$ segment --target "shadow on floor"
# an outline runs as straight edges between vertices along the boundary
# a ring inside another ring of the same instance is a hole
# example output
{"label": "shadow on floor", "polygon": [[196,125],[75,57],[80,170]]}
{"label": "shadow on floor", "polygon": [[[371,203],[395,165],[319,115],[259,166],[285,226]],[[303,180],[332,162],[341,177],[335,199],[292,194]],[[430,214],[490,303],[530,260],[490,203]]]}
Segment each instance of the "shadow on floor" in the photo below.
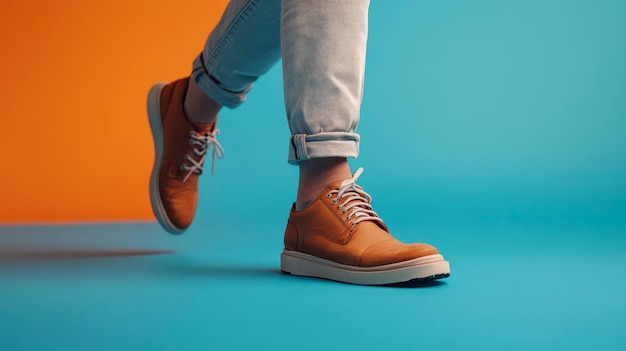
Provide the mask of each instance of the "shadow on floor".
{"label": "shadow on floor", "polygon": [[[440,280],[419,280],[413,281],[399,283],[380,285],[373,285],[370,287],[377,288],[417,288],[438,287],[447,285],[446,283]],[[357,284],[343,283],[327,279],[323,279],[315,278],[300,276],[293,276],[294,277],[293,279],[299,279],[308,280],[312,279],[316,280],[323,281],[330,283],[340,284],[355,285],[359,285]],[[292,276],[291,274],[288,273],[284,274],[279,270],[274,272],[288,276]]]}
{"label": "shadow on floor", "polygon": [[79,248],[75,249],[26,249],[22,248],[10,249],[4,248],[0,250],[0,262],[23,261],[39,261],[58,260],[79,259],[102,258],[110,258],[132,256],[155,255],[170,254],[176,252],[169,250],[149,250],[127,249],[83,249]]}
{"label": "shadow on floor", "polygon": [[383,287],[394,288],[419,288],[438,287],[447,285],[448,284],[444,281],[438,280],[432,280],[428,281],[416,281],[403,283],[393,284],[383,286]]}

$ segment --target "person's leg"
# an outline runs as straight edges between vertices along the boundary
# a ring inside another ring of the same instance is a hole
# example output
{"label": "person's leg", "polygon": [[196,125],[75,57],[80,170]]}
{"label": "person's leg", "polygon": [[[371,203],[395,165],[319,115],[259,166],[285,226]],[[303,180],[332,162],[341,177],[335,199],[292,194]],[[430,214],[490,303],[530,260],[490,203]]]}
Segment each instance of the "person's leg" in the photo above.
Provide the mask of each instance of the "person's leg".
{"label": "person's leg", "polygon": [[306,207],[329,185],[351,177],[351,172],[346,158],[340,157],[327,157],[323,158],[318,158],[302,161],[299,165],[299,173],[300,171],[298,190],[295,206],[296,210],[300,210]]}
{"label": "person's leg", "polygon": [[254,81],[271,68],[280,58],[280,0],[232,0],[228,5],[220,21],[210,35],[203,51],[194,61],[191,79],[182,79],[168,84],[160,83],[151,88],[148,100],[148,112],[155,148],[155,160],[150,180],[150,197],[153,210],[159,222],[167,231],[177,234],[185,231],[194,218],[198,199],[198,176],[202,173],[205,160],[212,148],[213,161],[224,153],[216,138],[219,131],[216,127],[218,113],[222,106],[234,108],[243,102]]}
{"label": "person's leg", "polygon": [[372,209],[370,196],[355,183],[362,170],[358,170],[352,177],[346,158],[358,156],[359,137],[356,130],[359,119],[363,86],[368,25],[369,0],[282,0],[281,37],[286,111],[291,131],[289,162],[300,166],[300,178],[298,196],[289,216],[284,239],[285,248],[281,256],[281,270],[295,275],[311,276],[353,283],[374,285],[443,278],[449,276],[449,265],[433,246],[422,244],[404,244],[393,238],[384,223]]}
{"label": "person's leg", "polygon": [[184,99],[183,110],[189,121],[193,124],[211,124],[216,122],[219,112],[223,106],[204,93],[198,86],[193,79],[189,79],[187,92]]}
{"label": "person's leg", "polygon": [[355,132],[359,119],[363,85],[368,24],[367,20],[369,0],[330,1],[284,0],[282,4],[281,33],[286,111],[291,131],[289,162],[300,165],[300,179],[296,208],[301,209],[329,184],[352,177],[345,157],[357,157],[359,137]]}
{"label": "person's leg", "polygon": [[214,121],[220,108],[224,106],[234,108],[242,104],[254,82],[280,60],[280,0],[230,0],[220,21],[207,40],[203,51],[194,61],[192,74],[185,102],[185,110],[190,120],[205,123]]}

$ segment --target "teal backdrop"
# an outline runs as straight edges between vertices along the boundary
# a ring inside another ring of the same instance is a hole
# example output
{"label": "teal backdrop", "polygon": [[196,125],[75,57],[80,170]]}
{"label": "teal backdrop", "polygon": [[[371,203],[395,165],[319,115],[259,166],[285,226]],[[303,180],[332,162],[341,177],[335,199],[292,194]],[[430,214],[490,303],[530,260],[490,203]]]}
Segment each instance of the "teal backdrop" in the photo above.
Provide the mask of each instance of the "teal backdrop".
{"label": "teal backdrop", "polygon": [[[582,223],[624,223],[626,219],[626,47],[626,3],[622,1],[406,1],[372,1],[370,15],[370,35],[362,118],[358,131],[362,137],[360,157],[352,162],[353,168],[365,167],[361,181],[373,195],[381,211],[392,217],[399,215],[421,221],[516,221]],[[284,115],[280,66],[259,81],[243,107],[223,113],[221,123],[222,139],[227,151],[226,158],[217,164],[217,176],[203,178],[204,183],[220,202],[240,203],[241,198],[231,193],[244,189],[265,201],[245,201],[246,206],[275,206],[286,211],[285,203],[294,199],[297,170],[285,163],[289,135]]]}

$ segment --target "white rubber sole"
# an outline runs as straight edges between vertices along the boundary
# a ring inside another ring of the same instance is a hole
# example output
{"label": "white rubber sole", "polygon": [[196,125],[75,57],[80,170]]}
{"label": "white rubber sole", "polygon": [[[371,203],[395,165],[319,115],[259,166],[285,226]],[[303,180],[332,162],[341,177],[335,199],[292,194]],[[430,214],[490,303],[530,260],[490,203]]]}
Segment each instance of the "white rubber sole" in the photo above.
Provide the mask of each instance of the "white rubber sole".
{"label": "white rubber sole", "polygon": [[186,230],[175,227],[167,216],[165,209],[160,199],[159,186],[159,172],[163,150],[163,132],[162,121],[160,113],[160,97],[162,89],[167,83],[162,82],[154,85],[149,92],[147,102],[148,117],[152,133],[155,152],[155,157],[150,179],[150,198],[152,210],[161,226],[168,232],[172,234],[181,234]]}
{"label": "white rubber sole", "polygon": [[281,271],[292,275],[314,277],[354,284],[365,285],[383,285],[419,281],[425,281],[445,278],[450,275],[450,265],[440,254],[427,256],[403,262],[375,267],[359,267],[340,264],[310,255],[284,249],[281,255]]}

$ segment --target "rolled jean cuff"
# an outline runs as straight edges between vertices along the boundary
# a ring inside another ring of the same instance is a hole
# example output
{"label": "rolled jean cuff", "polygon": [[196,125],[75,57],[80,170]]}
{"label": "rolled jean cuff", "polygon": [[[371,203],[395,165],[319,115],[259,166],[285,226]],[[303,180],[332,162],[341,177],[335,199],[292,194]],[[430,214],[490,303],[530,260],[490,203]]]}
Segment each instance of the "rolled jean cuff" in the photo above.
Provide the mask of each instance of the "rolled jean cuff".
{"label": "rolled jean cuff", "polygon": [[293,135],[290,139],[289,157],[287,161],[291,164],[296,165],[302,161],[315,158],[336,157],[340,157],[353,158],[358,156],[359,150],[359,143],[360,139],[359,134],[343,132],[324,132],[310,135],[304,134],[299,134]]}
{"label": "rolled jean cuff", "polygon": [[216,102],[223,106],[230,108],[235,108],[242,104],[245,100],[247,94],[252,87],[252,83],[242,91],[237,92],[226,89],[219,81],[210,76],[207,69],[204,64],[203,55],[199,54],[193,62],[191,77],[196,83],[202,92],[206,94]]}

